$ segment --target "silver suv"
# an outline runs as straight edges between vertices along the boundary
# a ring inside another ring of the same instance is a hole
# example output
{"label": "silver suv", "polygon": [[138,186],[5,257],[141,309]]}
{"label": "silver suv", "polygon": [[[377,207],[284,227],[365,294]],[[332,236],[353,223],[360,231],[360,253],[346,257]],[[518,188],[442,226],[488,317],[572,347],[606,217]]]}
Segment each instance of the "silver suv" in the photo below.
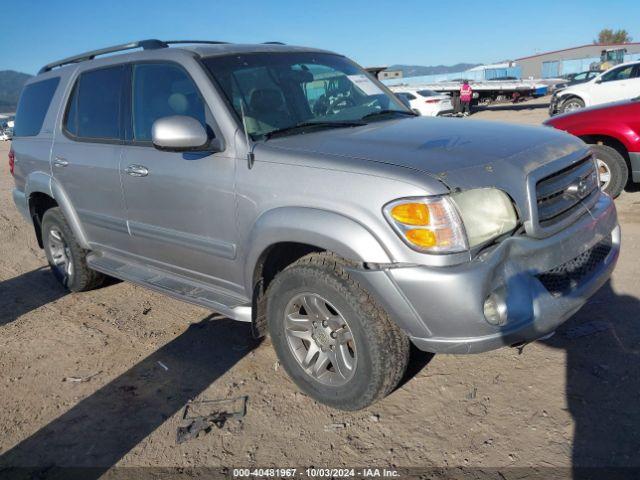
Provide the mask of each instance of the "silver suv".
{"label": "silver suv", "polygon": [[406,370],[411,344],[429,352],[472,353],[529,342],[547,335],[579,309],[610,276],[620,251],[620,232],[613,200],[600,191],[592,154],[581,140],[554,129],[417,117],[383,85],[346,57],[326,51],[275,44],[244,45],[206,42],[148,40],[87,53],[47,65],[26,85],[19,104],[10,161],[16,184],[13,194],[16,206],[33,225],[56,278],[73,293],[98,287],[106,275],[134,282],[252,324],[257,336],[269,334],[283,367],[302,390],[322,403],[348,411],[363,408],[394,390]]}

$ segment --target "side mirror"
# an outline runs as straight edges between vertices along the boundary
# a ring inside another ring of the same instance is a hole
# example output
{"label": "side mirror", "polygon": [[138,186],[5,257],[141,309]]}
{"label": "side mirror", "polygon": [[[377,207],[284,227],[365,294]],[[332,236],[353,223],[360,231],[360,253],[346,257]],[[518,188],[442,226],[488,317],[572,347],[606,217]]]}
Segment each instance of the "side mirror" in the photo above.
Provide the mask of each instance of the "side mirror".
{"label": "side mirror", "polygon": [[602,79],[603,78],[599,77],[595,79],[595,83],[598,84],[602,83]]}
{"label": "side mirror", "polygon": [[176,115],[161,118],[155,121],[152,126],[152,143],[157,150],[179,152],[208,150],[210,139],[205,129],[197,119],[188,116]]}

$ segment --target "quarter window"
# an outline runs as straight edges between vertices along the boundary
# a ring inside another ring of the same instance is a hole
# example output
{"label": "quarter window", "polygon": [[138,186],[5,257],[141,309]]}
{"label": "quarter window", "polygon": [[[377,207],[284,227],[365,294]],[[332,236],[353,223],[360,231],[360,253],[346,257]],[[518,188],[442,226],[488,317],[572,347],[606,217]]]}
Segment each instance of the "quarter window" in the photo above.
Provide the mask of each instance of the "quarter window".
{"label": "quarter window", "polygon": [[138,64],[133,67],[133,91],[132,112],[133,134],[136,141],[146,142],[151,141],[151,132],[153,123],[159,118],[176,115],[188,116],[196,119],[206,128],[206,113],[205,105],[194,82],[182,68],[176,65],[166,64]]}
{"label": "quarter window", "polygon": [[77,137],[85,139],[96,139],[117,140],[121,138],[120,117],[121,98],[125,76],[125,66],[121,66],[105,68],[82,73],[77,81],[70,99],[65,120],[65,127],[68,132]]}
{"label": "quarter window", "polygon": [[59,77],[33,83],[25,87],[20,98],[17,110],[14,131],[14,136],[18,137],[38,135],[42,127],[45,117],[50,105],[52,98],[59,83]]}

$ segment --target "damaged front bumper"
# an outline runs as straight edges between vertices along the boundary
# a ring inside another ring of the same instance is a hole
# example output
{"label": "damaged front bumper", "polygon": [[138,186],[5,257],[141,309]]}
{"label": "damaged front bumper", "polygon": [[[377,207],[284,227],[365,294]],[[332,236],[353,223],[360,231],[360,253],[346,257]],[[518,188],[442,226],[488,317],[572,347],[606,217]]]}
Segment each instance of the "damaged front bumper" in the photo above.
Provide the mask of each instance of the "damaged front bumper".
{"label": "damaged front bumper", "polygon": [[[357,270],[352,274],[376,296],[382,305],[418,348],[429,352],[474,353],[535,340],[550,333],[582,307],[586,302],[609,278],[615,266],[620,251],[620,234],[615,207],[610,197],[601,194],[595,205],[575,223],[555,235],[540,240],[522,235],[508,238],[468,263],[452,267],[401,266],[376,270]],[[489,295],[495,293],[502,298],[506,311],[504,322],[500,325],[491,324],[486,320],[484,305]]]}

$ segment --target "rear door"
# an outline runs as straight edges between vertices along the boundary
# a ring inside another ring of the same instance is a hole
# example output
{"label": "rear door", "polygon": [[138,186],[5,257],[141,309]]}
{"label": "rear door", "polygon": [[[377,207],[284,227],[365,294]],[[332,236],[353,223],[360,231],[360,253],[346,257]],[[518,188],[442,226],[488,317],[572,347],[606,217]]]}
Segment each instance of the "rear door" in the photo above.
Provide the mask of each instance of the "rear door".
{"label": "rear door", "polygon": [[121,103],[123,97],[126,66],[118,65],[81,72],[69,94],[60,131],[56,135],[52,155],[52,168],[54,178],[63,188],[77,212],[92,248],[128,250],[130,242],[126,225],[126,218],[119,172],[119,165],[123,139]]}
{"label": "rear door", "polygon": [[217,130],[212,114],[193,79],[180,64],[169,62],[147,62],[132,65],[129,91],[131,95],[129,119],[127,125],[127,143],[123,151],[122,176],[130,230],[134,241],[135,253],[150,263],[188,277],[202,278],[211,283],[216,283],[216,278],[227,277],[236,255],[236,237],[234,179],[236,159],[223,152],[213,154],[205,152],[179,153],[156,150],[152,144],[151,129],[154,121],[165,116],[184,115],[198,119],[213,136]]}

